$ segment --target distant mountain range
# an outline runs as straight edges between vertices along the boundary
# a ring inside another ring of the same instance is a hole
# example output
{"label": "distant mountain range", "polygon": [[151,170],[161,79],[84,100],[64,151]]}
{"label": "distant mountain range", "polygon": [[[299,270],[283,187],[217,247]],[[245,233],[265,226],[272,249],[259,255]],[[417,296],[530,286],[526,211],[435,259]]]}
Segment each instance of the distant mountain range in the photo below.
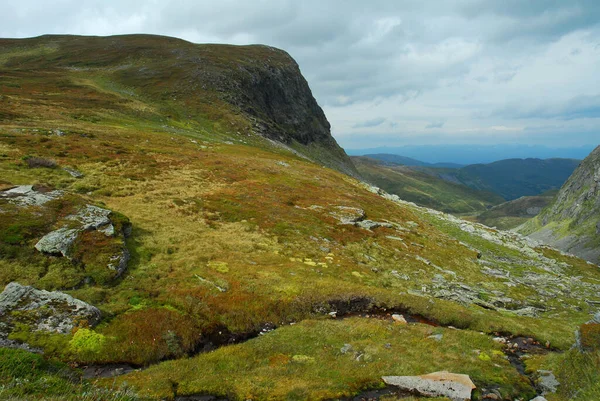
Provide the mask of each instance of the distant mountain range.
{"label": "distant mountain range", "polygon": [[[489,197],[489,193],[493,193],[507,201],[513,200],[524,196],[535,196],[553,190],[559,189],[581,162],[576,159],[508,159],[486,164],[475,164],[462,167],[451,163],[429,163],[403,156],[388,154],[374,154],[363,157],[352,156],[353,161],[364,178],[369,179],[391,192],[399,195],[403,194],[413,201],[434,208],[440,208],[439,205],[432,204],[430,199],[424,199],[435,193],[445,193],[458,191],[454,186],[452,190],[438,182],[424,176],[429,175],[441,181],[451,182],[483,193],[484,205],[493,200]],[[409,175],[421,183],[427,182],[428,189],[422,188],[417,199],[412,197],[403,186],[408,185],[406,179]],[[448,210],[461,211],[465,208],[454,209],[445,204],[441,209]],[[472,200],[474,192],[461,194]],[[374,174],[375,164],[380,166],[379,174]],[[388,172],[384,173],[381,167],[388,167]],[[382,180],[382,175],[387,176],[387,182]],[[480,194],[474,198],[482,199]],[[396,173],[390,176],[392,170]],[[439,200],[440,196],[433,196]],[[371,164],[365,161],[372,160]],[[403,178],[398,174],[402,172]]]}
{"label": "distant mountain range", "polygon": [[373,159],[379,160],[385,163],[400,165],[411,166],[417,166],[437,168],[459,168],[465,166],[462,164],[440,162],[442,163],[429,163],[408,157],[403,156],[394,154],[381,153],[383,154],[367,154],[363,156]]}
{"label": "distant mountain range", "polygon": [[502,197],[492,192],[473,189],[462,184],[448,181],[426,171],[420,171],[420,167],[412,167],[362,156],[353,156],[351,159],[359,172],[365,180],[391,193],[398,195],[401,199],[449,213],[468,214],[478,213],[504,201]]}
{"label": "distant mountain range", "polygon": [[587,145],[578,147],[562,148],[554,148],[546,146],[521,144],[513,144],[509,145],[426,145],[395,147],[382,147],[363,149],[345,149],[347,154],[353,156],[363,156],[377,154],[389,154],[400,155],[427,163],[452,163],[462,165],[485,163],[490,163],[501,160],[519,158],[524,159],[529,158],[548,159],[552,158],[583,159],[594,149],[596,145]]}

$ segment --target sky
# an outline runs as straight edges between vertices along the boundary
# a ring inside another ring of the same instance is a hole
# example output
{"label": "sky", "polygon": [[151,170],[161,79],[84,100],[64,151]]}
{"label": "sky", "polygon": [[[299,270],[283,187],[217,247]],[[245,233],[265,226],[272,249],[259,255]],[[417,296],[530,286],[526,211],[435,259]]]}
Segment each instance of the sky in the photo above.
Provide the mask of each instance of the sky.
{"label": "sky", "polygon": [[49,34],[107,35],[133,33],[147,33],[173,36],[197,43],[265,44],[284,49],[295,58],[332,126],[332,134],[347,149],[386,146],[457,144],[521,144],[569,147],[600,144],[600,1],[596,0],[431,0],[427,1],[395,0],[223,0],[217,1],[185,0],[90,0],[3,0],[0,4],[0,37],[27,37]]}

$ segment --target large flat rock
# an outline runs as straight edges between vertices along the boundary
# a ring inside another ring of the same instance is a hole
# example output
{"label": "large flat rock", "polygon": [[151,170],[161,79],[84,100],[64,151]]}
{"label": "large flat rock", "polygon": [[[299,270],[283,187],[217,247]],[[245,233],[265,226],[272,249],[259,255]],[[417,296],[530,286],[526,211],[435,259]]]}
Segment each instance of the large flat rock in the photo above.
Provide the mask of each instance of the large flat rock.
{"label": "large flat rock", "polygon": [[386,384],[396,386],[413,393],[425,396],[436,397],[447,397],[454,401],[465,401],[471,399],[471,393],[475,386],[468,375],[458,374],[442,371],[419,376],[387,376],[381,377]]}

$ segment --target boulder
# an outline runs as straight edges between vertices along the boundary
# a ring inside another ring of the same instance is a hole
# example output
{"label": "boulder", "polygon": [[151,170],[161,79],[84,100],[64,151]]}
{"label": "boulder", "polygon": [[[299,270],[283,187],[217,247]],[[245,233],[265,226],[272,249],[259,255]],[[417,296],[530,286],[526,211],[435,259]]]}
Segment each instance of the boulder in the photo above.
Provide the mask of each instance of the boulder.
{"label": "boulder", "polygon": [[29,286],[24,286],[15,282],[8,284],[0,295],[0,339],[6,339],[17,323],[27,324],[32,331],[50,332],[64,334],[69,334],[76,326],[83,325],[92,327],[101,320],[101,312],[95,307],[64,293],[39,290]]}
{"label": "boulder", "polygon": [[387,376],[381,377],[386,384],[399,387],[404,390],[420,395],[432,397],[447,397],[454,401],[463,401],[470,400],[472,390],[476,388],[468,375],[451,373],[446,371],[442,371],[420,376]]}
{"label": "boulder", "polygon": [[64,227],[47,234],[38,241],[34,248],[43,253],[63,256],[69,258],[70,249],[77,238],[79,231],[78,229],[72,229]]}

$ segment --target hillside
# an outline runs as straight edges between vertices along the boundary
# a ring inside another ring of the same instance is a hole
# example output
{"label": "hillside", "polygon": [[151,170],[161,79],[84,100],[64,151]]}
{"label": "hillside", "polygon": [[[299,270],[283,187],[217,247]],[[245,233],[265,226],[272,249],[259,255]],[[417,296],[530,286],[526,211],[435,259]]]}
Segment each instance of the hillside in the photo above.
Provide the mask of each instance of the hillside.
{"label": "hillside", "polygon": [[382,162],[366,157],[356,157],[351,158],[360,174],[366,180],[392,194],[398,195],[401,199],[415,203],[419,205],[450,213],[473,213],[485,210],[493,205],[503,202],[501,196],[488,192],[475,190],[461,184],[453,183],[423,172],[403,166],[397,165],[390,161]]}
{"label": "hillside", "polygon": [[496,227],[500,229],[506,230],[514,228],[524,223],[530,219],[536,216],[547,206],[553,201],[558,191],[552,190],[537,196],[526,196],[494,206],[476,216],[476,221],[482,224],[492,227]]}
{"label": "hillside", "polygon": [[[0,287],[0,398],[35,400],[303,400],[424,398],[385,383],[381,377],[422,375],[443,371],[467,375],[476,387],[466,386],[471,399],[529,400],[543,392],[549,401],[591,398],[600,383],[597,323],[590,323],[600,304],[600,273],[598,267],[513,233],[499,231],[407,202],[342,172],[357,175],[350,162],[328,133],[328,124],[295,63],[285,52],[263,46],[196,45],[171,38],[134,35],[114,37],[53,36],[0,42]],[[580,347],[573,350],[578,328]]]}
{"label": "hillside", "polygon": [[600,147],[597,147],[579,166],[561,188],[554,201],[535,219],[521,227],[520,231],[527,234],[531,237],[596,263],[600,263],[600,185]]}

